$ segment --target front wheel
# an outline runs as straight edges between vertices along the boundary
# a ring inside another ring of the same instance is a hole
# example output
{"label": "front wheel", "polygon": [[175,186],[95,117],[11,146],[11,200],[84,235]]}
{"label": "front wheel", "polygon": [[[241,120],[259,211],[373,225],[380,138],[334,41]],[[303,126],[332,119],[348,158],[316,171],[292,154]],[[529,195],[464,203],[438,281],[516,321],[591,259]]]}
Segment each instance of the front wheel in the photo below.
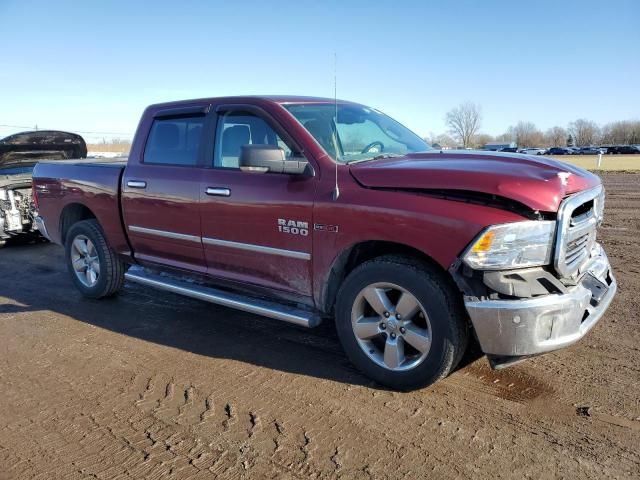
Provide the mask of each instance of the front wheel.
{"label": "front wheel", "polygon": [[97,299],[113,295],[123,286],[126,264],[109,247],[101,228],[96,220],[91,219],[78,222],[71,227],[66,237],[65,249],[67,265],[73,282],[83,295],[88,298]]}
{"label": "front wheel", "polygon": [[348,357],[363,373],[381,384],[400,390],[410,390],[426,386],[448,375],[456,366],[465,351],[468,339],[468,329],[458,298],[443,274],[426,264],[418,263],[407,257],[387,256],[369,261],[356,268],[345,280],[339,292],[336,304],[336,326],[343,347]]}

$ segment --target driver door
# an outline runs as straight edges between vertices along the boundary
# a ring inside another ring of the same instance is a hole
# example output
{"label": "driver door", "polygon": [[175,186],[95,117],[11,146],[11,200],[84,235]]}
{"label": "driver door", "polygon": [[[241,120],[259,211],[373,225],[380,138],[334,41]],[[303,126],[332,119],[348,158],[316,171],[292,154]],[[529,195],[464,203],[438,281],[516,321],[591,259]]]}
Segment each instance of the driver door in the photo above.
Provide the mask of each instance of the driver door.
{"label": "driver door", "polygon": [[283,139],[272,119],[259,109],[235,106],[230,110],[218,110],[213,156],[210,166],[203,174],[200,191],[201,201],[201,225],[207,272],[210,276],[311,297],[311,273],[313,205],[316,183],[316,177],[276,173],[250,173],[239,169],[239,158],[242,145],[253,144],[279,145],[290,155],[292,150]]}

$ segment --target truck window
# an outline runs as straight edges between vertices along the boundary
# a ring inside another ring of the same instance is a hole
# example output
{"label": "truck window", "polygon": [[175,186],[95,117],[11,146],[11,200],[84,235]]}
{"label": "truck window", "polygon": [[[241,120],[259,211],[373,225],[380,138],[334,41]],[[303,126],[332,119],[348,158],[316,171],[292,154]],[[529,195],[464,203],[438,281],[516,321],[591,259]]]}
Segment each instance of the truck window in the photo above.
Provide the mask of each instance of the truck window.
{"label": "truck window", "polygon": [[283,148],[287,157],[291,157],[291,150],[265,120],[253,114],[245,112],[227,112],[219,117],[217,127],[214,154],[214,168],[239,168],[239,158],[242,145],[259,144],[276,145]]}
{"label": "truck window", "polygon": [[198,156],[204,120],[204,115],[195,117],[167,118],[155,119],[152,125],[145,149],[143,161],[145,163],[190,166],[196,166],[198,162]]}

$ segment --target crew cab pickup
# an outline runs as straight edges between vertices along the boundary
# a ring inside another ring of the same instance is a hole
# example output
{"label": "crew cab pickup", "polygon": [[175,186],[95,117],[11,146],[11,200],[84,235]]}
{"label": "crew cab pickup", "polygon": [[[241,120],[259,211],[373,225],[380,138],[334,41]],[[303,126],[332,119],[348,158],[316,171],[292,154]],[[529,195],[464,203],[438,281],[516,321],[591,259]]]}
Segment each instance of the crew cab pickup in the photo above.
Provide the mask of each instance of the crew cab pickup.
{"label": "crew cab pickup", "polygon": [[451,373],[464,353],[470,337],[475,337],[494,368],[573,344],[597,324],[616,293],[616,284],[607,257],[595,237],[603,216],[604,190],[598,177],[582,169],[555,160],[512,153],[433,150],[414,133],[377,110],[355,103],[318,98],[262,96],[215,98],[152,105],[144,111],[127,162],[40,162],[34,171],[34,191],[40,231],[65,248],[67,265],[73,282],[86,297],[99,298],[114,295],[126,280],[311,328],[332,316],[346,354],[367,376],[395,389],[414,389],[431,383]]}

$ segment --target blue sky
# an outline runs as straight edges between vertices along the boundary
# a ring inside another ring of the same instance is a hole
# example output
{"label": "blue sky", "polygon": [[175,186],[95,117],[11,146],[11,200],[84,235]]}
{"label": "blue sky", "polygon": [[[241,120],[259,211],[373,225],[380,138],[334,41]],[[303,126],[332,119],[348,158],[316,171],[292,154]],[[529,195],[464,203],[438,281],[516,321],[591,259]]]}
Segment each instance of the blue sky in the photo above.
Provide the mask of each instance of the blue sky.
{"label": "blue sky", "polygon": [[[0,0],[0,125],[30,126],[109,133],[84,135],[89,139],[131,136],[144,106],[161,101],[217,95],[274,93],[333,96],[333,53],[337,51],[338,97],[376,106],[422,135],[445,132],[444,113],[464,100],[474,101],[483,107],[482,131],[497,135],[519,120],[530,120],[543,129],[585,117],[601,123],[622,119],[640,119],[640,1],[440,1],[237,1],[73,1]],[[21,128],[0,127],[0,137]]]}

